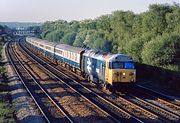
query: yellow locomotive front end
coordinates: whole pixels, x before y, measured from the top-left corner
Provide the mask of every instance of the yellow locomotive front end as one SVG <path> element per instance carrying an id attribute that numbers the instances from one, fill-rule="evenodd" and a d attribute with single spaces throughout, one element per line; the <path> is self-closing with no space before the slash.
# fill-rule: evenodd
<path id="1" fill-rule="evenodd" d="M 133 85 L 134 82 L 135 84 L 136 78 L 136 71 L 134 63 L 132 59 L 128 55 L 120 54 L 115 54 L 117 55 L 113 55 L 106 60 L 106 82 L 109 84 L 113 86 L 113 88 L 123 87 L 126 86 Z"/>

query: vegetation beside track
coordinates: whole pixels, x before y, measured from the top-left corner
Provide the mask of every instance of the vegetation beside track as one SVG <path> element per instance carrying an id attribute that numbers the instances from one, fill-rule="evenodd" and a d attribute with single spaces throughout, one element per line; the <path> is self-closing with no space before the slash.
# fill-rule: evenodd
<path id="1" fill-rule="evenodd" d="M 2 61 L 2 53 L 3 45 L 4 45 L 6 41 L 10 39 L 10 35 L 6 33 L 7 27 L 0 26 L 0 33 L 1 31 L 0 36 L 0 122 L 7 123 L 11 122 L 11 123 L 15 122 L 14 115 L 14 107 L 11 102 L 11 98 L 9 94 L 9 89 L 8 85 L 7 72 L 5 65 L 5 62 Z"/>
<path id="2" fill-rule="evenodd" d="M 0 121 L 4 123 L 8 123 L 11 122 L 11 123 L 15 122 L 14 117 L 14 106 L 11 104 L 10 97 L 8 90 L 7 82 L 1 82 L 0 85 Z"/>

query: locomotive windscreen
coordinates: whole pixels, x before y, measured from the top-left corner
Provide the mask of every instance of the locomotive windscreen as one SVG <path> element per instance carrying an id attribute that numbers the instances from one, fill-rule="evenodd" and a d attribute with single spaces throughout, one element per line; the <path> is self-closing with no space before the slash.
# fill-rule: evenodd
<path id="1" fill-rule="evenodd" d="M 124 63 L 124 68 L 127 69 L 134 69 L 135 68 L 134 63 L 128 62 L 130 63 Z"/>
<path id="2" fill-rule="evenodd" d="M 134 63 L 130 62 L 113 62 L 111 63 L 110 64 L 110 69 L 134 69 L 135 68 Z"/>

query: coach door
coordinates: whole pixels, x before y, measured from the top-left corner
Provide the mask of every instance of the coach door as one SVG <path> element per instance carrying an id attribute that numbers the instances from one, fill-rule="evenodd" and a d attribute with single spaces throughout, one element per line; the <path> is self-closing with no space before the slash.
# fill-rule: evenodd
<path id="1" fill-rule="evenodd" d="M 100 79 L 104 81 L 105 81 L 105 66 L 102 62 L 100 66 L 100 74 L 101 72 Z"/>

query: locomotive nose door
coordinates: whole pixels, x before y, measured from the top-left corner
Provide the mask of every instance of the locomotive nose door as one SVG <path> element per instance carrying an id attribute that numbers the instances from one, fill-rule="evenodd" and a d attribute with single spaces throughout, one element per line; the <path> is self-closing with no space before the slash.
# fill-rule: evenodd
<path id="1" fill-rule="evenodd" d="M 110 67 L 112 71 L 112 78 L 114 82 L 121 82 L 122 80 L 122 73 L 121 69 L 123 68 L 123 63 L 119 62 L 111 62 Z"/>

